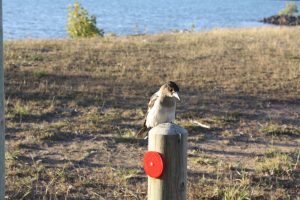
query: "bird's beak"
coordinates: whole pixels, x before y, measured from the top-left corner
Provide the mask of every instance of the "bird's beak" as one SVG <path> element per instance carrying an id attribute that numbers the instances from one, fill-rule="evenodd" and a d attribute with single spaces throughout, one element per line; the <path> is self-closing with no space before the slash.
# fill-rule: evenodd
<path id="1" fill-rule="evenodd" d="M 176 98 L 180 101 L 180 100 L 179 96 L 177 92 L 175 92 L 171 95 Z"/>

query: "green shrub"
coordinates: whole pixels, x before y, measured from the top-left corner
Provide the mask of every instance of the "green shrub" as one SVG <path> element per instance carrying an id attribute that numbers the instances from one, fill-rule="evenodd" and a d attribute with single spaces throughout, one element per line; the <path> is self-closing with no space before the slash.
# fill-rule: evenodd
<path id="1" fill-rule="evenodd" d="M 280 11 L 279 10 L 279 14 L 280 16 L 285 15 L 292 15 L 297 13 L 298 12 L 298 8 L 296 3 L 294 2 L 288 3 L 290 2 L 286 3 L 285 8 Z"/>
<path id="2" fill-rule="evenodd" d="M 74 5 L 69 6 L 68 19 L 67 27 L 67 31 L 70 37 L 74 38 L 79 37 L 87 37 L 102 36 L 104 35 L 104 31 L 102 29 L 98 29 L 96 26 L 96 17 L 93 15 L 90 16 L 88 12 L 82 7 L 80 3 L 76 2 L 75 1 Z"/>

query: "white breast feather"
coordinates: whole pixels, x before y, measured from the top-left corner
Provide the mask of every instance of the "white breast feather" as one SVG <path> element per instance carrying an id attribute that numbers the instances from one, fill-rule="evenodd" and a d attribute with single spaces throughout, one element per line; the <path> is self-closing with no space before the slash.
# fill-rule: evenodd
<path id="1" fill-rule="evenodd" d="M 172 122 L 175 120 L 175 110 L 176 106 L 168 108 L 164 107 L 163 108 L 159 102 L 159 99 L 157 99 L 153 106 L 149 111 L 146 120 L 146 125 L 148 128 L 157 126 L 158 124 Z"/>

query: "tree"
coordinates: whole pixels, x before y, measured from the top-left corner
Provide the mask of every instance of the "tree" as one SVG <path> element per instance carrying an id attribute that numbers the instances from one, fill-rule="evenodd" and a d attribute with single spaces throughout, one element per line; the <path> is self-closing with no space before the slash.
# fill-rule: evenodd
<path id="1" fill-rule="evenodd" d="M 67 27 L 67 31 L 69 35 L 71 38 L 82 37 L 86 37 L 103 36 L 105 32 L 101 29 L 97 28 L 96 23 L 96 16 L 92 15 L 89 15 L 88 11 L 82 7 L 80 3 L 76 1 L 73 5 L 69 6 L 68 18 Z"/>
<path id="2" fill-rule="evenodd" d="M 282 16 L 283 15 L 292 15 L 298 13 L 298 8 L 296 3 L 294 2 L 288 2 L 287 4 L 286 2 L 285 8 L 280 11 L 279 11 L 278 15 Z"/>

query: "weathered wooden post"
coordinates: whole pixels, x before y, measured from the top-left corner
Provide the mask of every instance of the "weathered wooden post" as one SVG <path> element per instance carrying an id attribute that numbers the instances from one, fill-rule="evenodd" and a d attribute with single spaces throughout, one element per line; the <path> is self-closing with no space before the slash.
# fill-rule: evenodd
<path id="1" fill-rule="evenodd" d="M 5 159 L 5 138 L 4 133 L 5 135 L 4 126 L 4 81 L 3 62 L 3 26 L 2 21 L 3 23 L 2 12 L 2 0 L 0 0 L 0 200 L 4 200 L 5 190 L 5 163 L 4 165 Z"/>
<path id="2" fill-rule="evenodd" d="M 146 153 L 144 159 L 144 167 L 148 175 L 148 200 L 186 200 L 187 176 L 187 136 L 188 134 L 186 130 L 178 125 L 170 123 L 165 123 L 157 126 L 151 129 L 149 133 L 149 139 L 148 148 L 149 152 Z M 160 155 L 163 162 L 163 166 L 160 168 L 160 161 L 159 157 Z M 156 153 L 158 157 L 151 155 L 147 158 L 147 154 Z M 155 175 L 151 177 L 151 173 Z M 150 176 L 147 172 L 150 171 Z"/>

